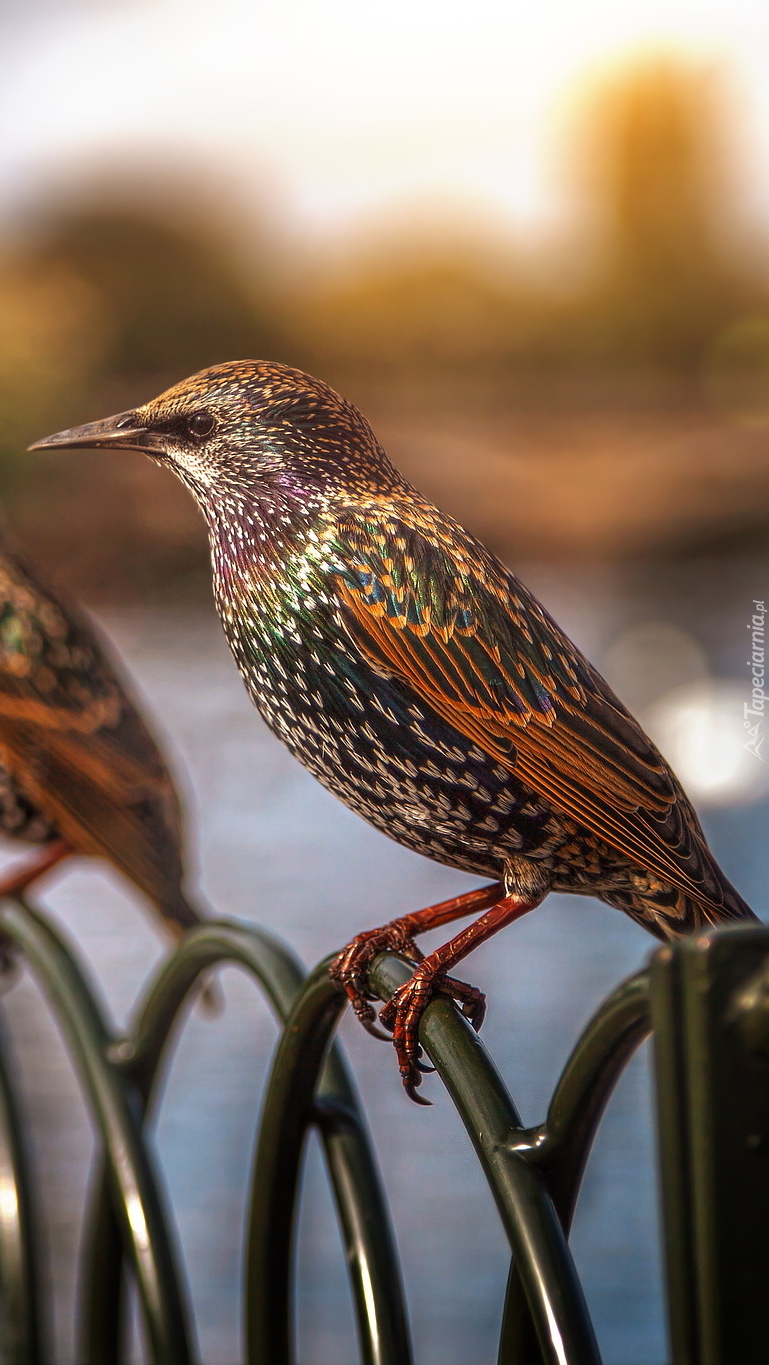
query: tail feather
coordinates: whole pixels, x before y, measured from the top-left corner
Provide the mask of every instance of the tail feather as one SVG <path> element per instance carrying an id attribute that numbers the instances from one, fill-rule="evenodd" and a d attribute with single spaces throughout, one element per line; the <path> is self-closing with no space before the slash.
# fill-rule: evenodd
<path id="1" fill-rule="evenodd" d="M 190 902 L 179 887 L 178 894 L 171 899 L 154 899 L 154 903 L 167 928 L 175 938 L 181 938 L 188 930 L 208 922 L 209 916 L 203 913 Z"/>
<path id="2" fill-rule="evenodd" d="M 184 873 L 181 824 L 170 787 L 158 787 L 130 800 L 117 800 L 94 784 L 88 773 L 71 765 L 52 746 L 46 755 L 44 780 L 38 789 L 33 789 L 34 778 L 26 773 L 26 784 L 33 797 L 53 820 L 62 838 L 78 853 L 106 858 L 137 886 L 156 908 L 167 929 L 178 939 L 184 931 L 206 921 L 206 915 L 191 903 L 182 887 Z"/>
<path id="3" fill-rule="evenodd" d="M 642 889 L 621 888 L 603 897 L 608 903 L 624 911 L 656 937 L 666 942 L 707 927 L 737 922 L 760 922 L 759 918 L 731 884 L 709 854 L 717 880 L 720 896 L 719 901 L 690 896 L 671 884 L 653 883 Z"/>

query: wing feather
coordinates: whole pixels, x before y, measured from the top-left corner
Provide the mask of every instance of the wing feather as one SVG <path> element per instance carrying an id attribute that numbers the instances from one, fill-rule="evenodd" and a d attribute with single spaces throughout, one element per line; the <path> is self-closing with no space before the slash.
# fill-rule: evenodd
<path id="1" fill-rule="evenodd" d="M 107 857 L 137 883 L 160 907 L 182 916 L 182 818 L 175 787 L 159 749 L 93 627 L 71 607 L 64 608 L 17 557 L 0 548 L 0 751 L 19 788 L 78 852 Z"/>
<path id="2" fill-rule="evenodd" d="M 363 521 L 340 525 L 338 551 L 344 567 L 337 572 L 336 587 L 342 621 L 373 667 L 409 686 L 439 717 L 550 802 L 558 810 L 649 871 L 702 903 L 720 902 L 722 897 L 695 813 L 662 756 L 598 674 L 523 586 L 481 547 L 463 536 L 461 562 L 453 552 L 450 521 L 423 529 L 405 514 L 397 520 L 379 521 L 375 531 Z"/>

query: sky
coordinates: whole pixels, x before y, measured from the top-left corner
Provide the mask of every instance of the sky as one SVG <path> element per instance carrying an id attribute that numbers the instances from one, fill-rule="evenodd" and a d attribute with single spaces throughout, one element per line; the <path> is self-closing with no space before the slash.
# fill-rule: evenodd
<path id="1" fill-rule="evenodd" d="M 553 152 L 579 88 L 642 50 L 675 50 L 708 67 L 721 67 L 739 115 L 735 124 L 747 193 L 769 218 L 769 7 L 764 0 L 543 0 L 473 0 L 472 6 L 451 0 L 285 0 L 269 5 L 247 0 L 135 0 L 109 4 L 14 0 L 0 11 L 0 218 L 32 198 L 77 186 L 95 167 L 130 178 L 140 166 L 180 165 L 188 174 L 230 185 L 246 207 L 268 201 L 274 215 L 319 238 L 422 200 L 444 200 L 515 223 L 524 234 L 546 229 L 561 213 L 558 158 Z"/>

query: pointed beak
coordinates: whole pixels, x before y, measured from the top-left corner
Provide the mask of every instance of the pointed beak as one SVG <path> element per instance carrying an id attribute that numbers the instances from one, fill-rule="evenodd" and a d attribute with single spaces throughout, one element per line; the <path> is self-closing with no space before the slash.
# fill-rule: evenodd
<path id="1" fill-rule="evenodd" d="M 137 450 L 161 459 L 163 454 L 162 437 L 157 433 L 151 432 L 141 421 L 136 411 L 120 413 L 106 419 L 62 431 L 37 441 L 27 448 L 31 451 L 58 449 L 98 447 L 109 448 L 121 448 Z"/>

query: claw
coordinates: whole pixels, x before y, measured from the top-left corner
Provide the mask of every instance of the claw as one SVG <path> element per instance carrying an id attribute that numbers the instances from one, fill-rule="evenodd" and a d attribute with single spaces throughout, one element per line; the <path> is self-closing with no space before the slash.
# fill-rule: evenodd
<path id="1" fill-rule="evenodd" d="M 452 977 L 440 975 L 435 978 L 436 990 L 454 1000 L 463 1015 L 472 1025 L 476 1032 L 480 1030 L 486 1014 L 486 999 L 482 992 L 464 982 Z"/>
<path id="2" fill-rule="evenodd" d="M 462 1014 L 467 1018 L 476 1032 L 480 1032 L 486 1013 L 486 1004 L 485 999 L 479 1002 L 466 1001 L 460 1005 Z"/>
<path id="3" fill-rule="evenodd" d="M 422 1105 L 431 1103 L 417 1094 L 423 1074 L 432 1074 L 436 1068 L 422 1060 L 423 1053 L 418 1041 L 419 1023 L 425 1008 L 437 993 L 453 999 L 476 1030 L 480 1029 L 485 1013 L 485 999 L 480 991 L 468 984 L 444 974 L 442 961 L 424 957 L 414 942 L 415 917 L 411 916 L 357 936 L 335 959 L 330 968 L 330 976 L 342 986 L 359 1020 L 370 1034 L 379 1040 L 393 1042 L 404 1087 L 411 1100 Z M 368 969 L 378 953 L 388 949 L 400 952 L 415 964 L 414 975 L 380 1008 L 378 1024 L 367 985 Z"/>
<path id="4" fill-rule="evenodd" d="M 343 986 L 348 999 L 359 1021 L 367 1032 L 377 1040 L 391 1042 L 390 1035 L 377 1027 L 375 1010 L 358 985 L 355 981 L 345 981 L 339 972 L 334 970 L 336 962 L 329 971 L 333 980 L 337 980 Z"/>
<path id="5" fill-rule="evenodd" d="M 404 1080 L 404 1088 L 407 1095 L 414 1103 L 426 1107 L 432 1107 L 432 1102 L 420 1095 L 416 1091 L 416 1086 L 419 1082 Z"/>
<path id="6" fill-rule="evenodd" d="M 354 1011 L 357 1017 L 364 1027 L 369 1023 L 374 1021 L 376 1017 L 375 1011 L 372 1006 L 361 993 L 356 990 L 354 986 L 351 985 L 346 987 L 346 993 Z"/>
<path id="7" fill-rule="evenodd" d="M 390 1035 L 377 1027 L 375 1010 L 365 998 L 351 987 L 347 989 L 348 998 L 359 1021 L 367 1032 L 373 1037 L 382 1041 L 391 1041 Z"/>
<path id="8" fill-rule="evenodd" d="M 411 1061 L 406 1048 L 396 1046 L 402 1083 L 408 1097 L 415 1103 L 425 1106 L 432 1103 L 417 1093 L 422 1081 L 418 1061 Z"/>
<path id="9" fill-rule="evenodd" d="M 372 962 L 381 951 L 392 950 L 404 953 L 413 963 L 418 964 L 423 956 L 415 944 L 409 932 L 405 931 L 401 921 L 394 921 L 379 929 L 368 931 L 357 936 L 335 957 L 328 970 L 332 979 L 343 987 L 358 1017 L 366 1028 L 376 1015 L 366 1002 L 375 998 L 368 990 L 367 975 Z"/>

